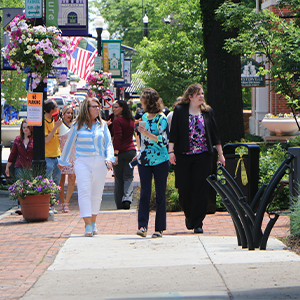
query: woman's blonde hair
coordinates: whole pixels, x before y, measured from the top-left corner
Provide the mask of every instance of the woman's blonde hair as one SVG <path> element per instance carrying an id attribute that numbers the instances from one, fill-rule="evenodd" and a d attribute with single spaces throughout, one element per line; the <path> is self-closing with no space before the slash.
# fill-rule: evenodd
<path id="1" fill-rule="evenodd" d="M 180 100 L 175 104 L 176 106 L 180 104 L 188 104 L 190 103 L 190 99 L 189 96 L 192 96 L 197 93 L 202 89 L 204 92 L 203 86 L 200 84 L 191 84 L 184 93 Z M 210 107 L 210 106 L 206 104 L 205 100 L 205 98 L 203 102 L 200 106 L 201 111 L 208 111 Z"/>
<path id="2" fill-rule="evenodd" d="M 89 106 L 91 102 L 97 102 L 100 108 L 101 108 L 101 106 L 99 100 L 95 97 L 91 98 L 88 98 L 84 100 L 81 104 L 80 110 L 75 122 L 78 124 L 78 130 L 84 125 L 89 126 L 91 119 L 89 111 Z M 100 123 L 101 124 L 102 124 L 101 113 L 100 115 L 101 110 L 99 110 L 99 114 L 96 119 L 98 119 Z"/>
<path id="3" fill-rule="evenodd" d="M 64 115 L 67 111 L 67 110 L 71 108 L 72 110 L 73 116 L 74 114 L 74 113 L 72 105 L 68 105 L 64 106 L 61 110 L 62 114 Z"/>

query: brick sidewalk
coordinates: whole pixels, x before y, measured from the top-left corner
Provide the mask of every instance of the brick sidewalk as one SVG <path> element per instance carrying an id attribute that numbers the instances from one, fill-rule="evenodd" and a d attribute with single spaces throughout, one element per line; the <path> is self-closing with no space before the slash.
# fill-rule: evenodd
<path id="1" fill-rule="evenodd" d="M 15 214 L 6 216 L 0 220 L 0 299 L 18 299 L 24 295 L 33 285 L 46 269 L 51 265 L 60 249 L 70 234 L 77 234 L 82 235 L 84 232 L 84 224 L 79 215 L 77 200 L 77 194 L 73 194 L 70 204 L 71 213 L 62 214 L 59 210 L 54 221 L 41 222 L 37 223 L 24 223 L 21 216 Z M 100 213 L 97 219 L 97 225 L 99 230 L 99 234 L 124 234 L 135 235 L 137 228 L 137 212 L 133 211 L 105 211 Z M 219 212 L 215 214 L 207 216 L 204 222 L 204 235 L 225 236 L 235 236 L 234 226 L 228 213 Z M 185 228 L 185 220 L 183 212 L 167 213 L 167 229 L 163 235 L 171 235 L 194 234 Z M 280 216 L 271 233 L 271 237 L 281 237 L 289 234 L 289 216 Z M 149 234 L 154 233 L 154 223 L 155 213 L 150 213 Z M 267 224 L 268 219 L 265 216 L 263 227 Z M 57 210 L 61 207 L 57 206 Z"/>

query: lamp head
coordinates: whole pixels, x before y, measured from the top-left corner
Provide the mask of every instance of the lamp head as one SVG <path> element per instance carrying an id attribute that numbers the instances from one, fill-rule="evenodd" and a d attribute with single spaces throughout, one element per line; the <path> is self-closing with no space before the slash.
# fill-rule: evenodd
<path id="1" fill-rule="evenodd" d="M 95 24 L 95 28 L 98 29 L 103 29 L 104 25 L 104 19 L 100 14 L 101 13 L 97 14 L 97 15 L 94 22 Z"/>
<path id="2" fill-rule="evenodd" d="M 149 18 L 148 19 L 147 10 L 145 6 L 145 14 L 143 18 L 143 22 L 144 24 L 148 24 Z"/>
<path id="3" fill-rule="evenodd" d="M 145 14 L 143 18 L 143 22 L 144 24 L 148 24 L 149 19 L 147 15 Z"/>

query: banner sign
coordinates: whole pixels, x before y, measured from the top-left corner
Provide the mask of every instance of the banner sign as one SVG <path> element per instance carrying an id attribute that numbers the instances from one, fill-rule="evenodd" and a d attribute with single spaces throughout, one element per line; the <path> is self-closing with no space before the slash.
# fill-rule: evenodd
<path id="1" fill-rule="evenodd" d="M 102 68 L 101 64 L 102 60 L 102 57 L 100 56 L 95 56 L 94 61 L 94 71 L 95 71 L 99 72 Z"/>
<path id="2" fill-rule="evenodd" d="M 130 87 L 131 85 L 131 59 L 129 58 L 125 58 L 124 61 L 124 73 L 123 71 L 124 77 L 121 81 L 119 81 L 115 79 L 115 86 L 120 87 Z"/>
<path id="3" fill-rule="evenodd" d="M 265 85 L 265 76 L 263 75 L 258 75 L 257 73 L 259 72 L 259 68 L 264 66 L 253 59 L 249 59 L 242 63 L 241 70 L 241 83 L 242 87 L 264 87 Z"/>
<path id="4" fill-rule="evenodd" d="M 130 86 L 131 84 L 131 61 L 133 61 L 129 58 L 125 58 L 124 63 L 124 80 L 126 85 Z"/>
<path id="5" fill-rule="evenodd" d="M 112 74 L 112 78 L 121 78 L 121 70 L 122 66 L 121 61 L 121 40 L 103 40 L 102 42 L 103 56 L 103 72 L 107 72 Z"/>
<path id="6" fill-rule="evenodd" d="M 42 118 L 43 112 L 42 108 L 43 100 L 43 93 L 37 92 L 38 93 L 31 92 L 27 94 L 27 124 L 31 126 L 42 126 Z"/>
<path id="7" fill-rule="evenodd" d="M 12 20 L 18 15 L 23 15 L 25 12 L 24 8 L 2 8 L 3 14 L 3 23 L 2 21 L 3 27 L 3 47 L 7 46 L 8 45 L 10 40 L 9 39 L 8 35 L 4 32 L 5 29 Z M 15 69 L 11 67 L 8 60 L 2 56 L 3 60 L 3 70 L 15 70 Z"/>
<path id="8" fill-rule="evenodd" d="M 81 1 L 71 0 L 70 1 L 64 0 L 61 1 L 57 0 L 45 0 L 46 12 L 45 21 L 46 19 L 46 26 L 55 26 L 59 28 L 62 32 L 62 36 L 89 36 L 88 29 L 88 0 L 79 0 Z"/>

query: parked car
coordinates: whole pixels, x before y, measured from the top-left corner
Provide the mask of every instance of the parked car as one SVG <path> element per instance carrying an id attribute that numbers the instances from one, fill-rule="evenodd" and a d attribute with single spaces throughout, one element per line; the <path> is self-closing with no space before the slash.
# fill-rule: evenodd
<path id="1" fill-rule="evenodd" d="M 47 89 L 49 84 L 49 86 L 53 86 L 53 94 L 54 94 L 59 91 L 59 86 L 58 81 L 54 78 L 48 78 L 47 81 Z"/>
<path id="2" fill-rule="evenodd" d="M 51 82 L 47 82 L 47 95 L 49 96 L 53 96 L 54 94 L 54 84 Z"/>
<path id="3" fill-rule="evenodd" d="M 74 96 L 78 103 L 80 103 L 86 99 L 86 97 L 81 95 L 74 95 Z"/>
<path id="4" fill-rule="evenodd" d="M 70 73 L 69 77 L 70 79 L 68 80 L 73 81 L 79 82 L 80 80 L 80 76 L 71 72 Z"/>
<path id="5" fill-rule="evenodd" d="M 80 88 L 78 88 L 77 87 L 76 92 L 80 93 L 84 93 L 88 94 L 89 93 L 89 89 L 84 87 Z"/>
<path id="6" fill-rule="evenodd" d="M 51 97 L 47 98 L 50 99 L 55 100 L 59 109 L 62 109 L 66 104 L 66 103 L 63 97 L 55 96 L 56 97 Z"/>
<path id="7" fill-rule="evenodd" d="M 86 98 L 87 98 L 87 94 L 82 92 L 76 92 L 75 91 L 74 96 L 80 96 Z"/>

